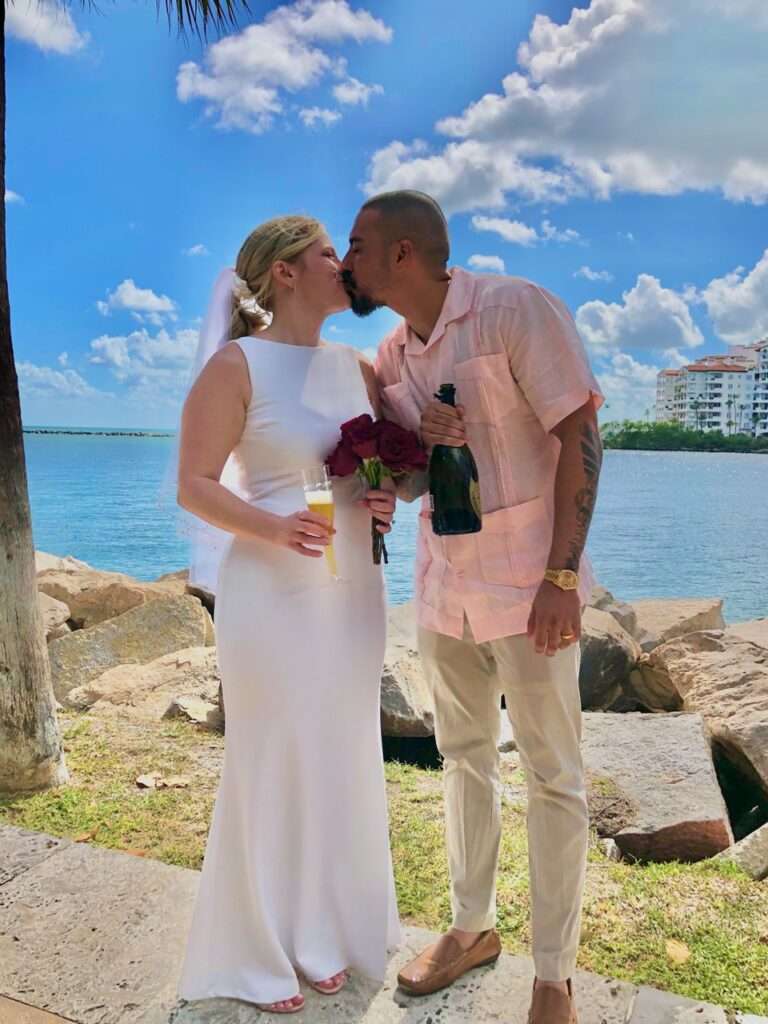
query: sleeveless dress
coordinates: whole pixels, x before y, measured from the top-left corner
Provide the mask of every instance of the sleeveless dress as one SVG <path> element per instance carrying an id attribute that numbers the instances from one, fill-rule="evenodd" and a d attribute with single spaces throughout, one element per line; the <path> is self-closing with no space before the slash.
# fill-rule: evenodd
<path id="1" fill-rule="evenodd" d="M 234 537 L 223 557 L 218 578 L 216 613 L 217 650 L 227 716 L 224 761 L 179 990 L 186 1001 L 217 996 L 267 1003 L 291 998 L 299 992 L 297 972 L 316 982 L 349 967 L 377 980 L 384 979 L 388 949 L 398 945 L 400 934 L 390 852 L 380 724 L 379 695 L 386 633 L 386 603 L 381 567 L 372 565 L 369 511 L 358 503 L 362 492 L 354 477 L 334 481 L 336 559 L 343 582 L 333 581 L 324 558 L 312 559 L 264 541 Z M 283 516 L 306 508 L 300 470 L 321 464 L 338 441 L 340 423 L 371 409 L 355 350 L 331 344 L 305 348 L 248 336 L 238 341 L 247 361 L 253 391 L 242 438 L 233 453 L 249 503 Z"/>

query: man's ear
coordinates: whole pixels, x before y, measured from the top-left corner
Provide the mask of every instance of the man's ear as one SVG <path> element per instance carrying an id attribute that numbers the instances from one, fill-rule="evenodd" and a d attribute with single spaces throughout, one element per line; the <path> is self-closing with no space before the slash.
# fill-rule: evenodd
<path id="1" fill-rule="evenodd" d="M 396 261 L 399 264 L 410 261 L 413 257 L 414 249 L 413 243 L 408 239 L 403 239 L 397 242 Z"/>

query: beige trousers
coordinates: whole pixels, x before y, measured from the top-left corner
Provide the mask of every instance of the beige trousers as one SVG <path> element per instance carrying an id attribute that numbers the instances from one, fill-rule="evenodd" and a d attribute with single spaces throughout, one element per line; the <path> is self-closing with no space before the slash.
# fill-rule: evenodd
<path id="1" fill-rule="evenodd" d="M 550 658 L 537 654 L 528 636 L 514 636 L 476 644 L 465 620 L 465 638 L 460 640 L 424 629 L 419 630 L 420 653 L 435 706 L 436 743 L 444 759 L 447 848 L 451 878 L 454 927 L 472 932 L 494 927 L 496 916 L 496 879 L 501 831 L 501 796 L 498 746 L 501 722 L 500 695 L 504 696 L 529 790 L 528 827 L 533 953 L 537 977 L 546 981 L 563 981 L 573 974 L 578 947 L 588 836 L 588 817 L 581 751 L 581 712 L 578 684 L 579 646 L 573 645 Z"/>

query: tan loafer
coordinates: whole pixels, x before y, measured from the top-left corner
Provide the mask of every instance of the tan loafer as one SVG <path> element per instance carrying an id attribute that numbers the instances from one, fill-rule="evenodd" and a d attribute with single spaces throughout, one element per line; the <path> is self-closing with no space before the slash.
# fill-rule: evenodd
<path id="1" fill-rule="evenodd" d="M 431 994 L 450 985 L 471 969 L 496 963 L 501 953 L 501 943 L 497 932 L 493 929 L 481 933 L 471 947 L 466 952 L 451 934 L 443 935 L 438 942 L 428 947 L 398 973 L 398 983 L 407 993 L 418 996 Z"/>
<path id="2" fill-rule="evenodd" d="M 567 983 L 568 987 L 567 994 L 549 985 L 534 984 L 532 1000 L 528 1018 L 528 1024 L 579 1024 L 573 999 L 572 986 L 569 978 Z"/>

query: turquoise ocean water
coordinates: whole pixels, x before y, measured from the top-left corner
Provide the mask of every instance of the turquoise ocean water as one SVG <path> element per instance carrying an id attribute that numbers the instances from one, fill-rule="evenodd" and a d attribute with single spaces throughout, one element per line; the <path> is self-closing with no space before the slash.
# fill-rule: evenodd
<path id="1" fill-rule="evenodd" d="M 768 456 L 753 455 L 608 451 L 605 458 L 600 495 L 589 547 L 600 582 L 625 600 L 657 596 L 724 596 L 729 622 L 768 616 Z M 173 437 L 28 433 L 25 442 L 36 548 L 57 554 L 71 554 L 95 566 L 149 579 L 185 566 L 187 541 L 177 533 L 171 503 L 159 497 L 174 441 Z M 389 539 L 390 565 L 385 569 L 390 601 L 395 604 L 409 599 L 416 532 L 416 506 L 399 505 L 395 529 Z"/>

